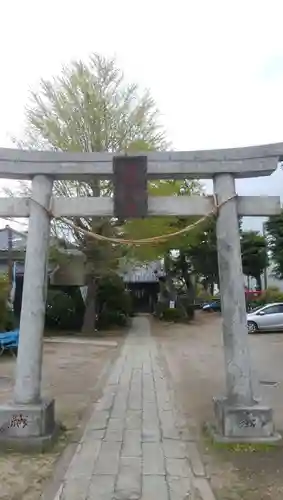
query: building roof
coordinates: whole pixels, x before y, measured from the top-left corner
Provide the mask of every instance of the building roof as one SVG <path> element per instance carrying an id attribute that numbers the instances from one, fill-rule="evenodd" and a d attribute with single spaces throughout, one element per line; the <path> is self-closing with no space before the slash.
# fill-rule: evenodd
<path id="1" fill-rule="evenodd" d="M 159 278 L 160 277 L 165 275 L 162 267 L 162 263 L 159 261 L 154 261 L 149 263 L 143 264 L 128 264 L 124 269 L 119 272 L 125 283 L 151 283 L 158 282 Z"/>
<path id="2" fill-rule="evenodd" d="M 9 228 L 9 226 L 4 227 L 6 228 L 0 229 L 0 252 L 3 251 L 7 251 L 9 247 L 9 230 L 11 231 L 12 243 L 12 248 L 15 250 L 25 250 L 26 246 L 27 238 L 27 234 L 22 232 L 17 231 L 12 228 Z"/>

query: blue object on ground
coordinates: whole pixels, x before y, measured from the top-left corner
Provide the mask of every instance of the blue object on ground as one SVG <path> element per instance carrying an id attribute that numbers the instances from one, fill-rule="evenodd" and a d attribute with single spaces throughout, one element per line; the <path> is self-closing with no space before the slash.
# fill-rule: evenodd
<path id="1" fill-rule="evenodd" d="M 18 348 L 19 338 L 19 329 L 18 329 L 8 332 L 4 332 L 0 333 L 0 348 L 1 354 L 4 350 L 9 349 L 13 349 Z"/>
<path id="2" fill-rule="evenodd" d="M 212 302 L 204 304 L 202 308 L 205 311 L 221 311 L 221 306 L 220 301 L 212 301 Z"/>

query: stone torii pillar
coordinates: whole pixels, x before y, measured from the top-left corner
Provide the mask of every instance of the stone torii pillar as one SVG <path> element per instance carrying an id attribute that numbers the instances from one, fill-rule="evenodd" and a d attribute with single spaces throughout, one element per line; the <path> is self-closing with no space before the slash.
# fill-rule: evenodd
<path id="1" fill-rule="evenodd" d="M 219 205 L 231 197 L 232 199 L 220 207 L 217 222 L 217 242 L 222 315 L 223 319 L 223 335 L 225 366 L 227 397 L 220 399 L 215 399 L 215 408 L 217 428 L 213 433 L 215 439 L 222 442 L 247 442 L 276 441 L 282 437 L 274 432 L 273 418 L 272 411 L 269 407 L 262 406 L 254 399 L 248 338 L 247 319 L 240 241 L 238 212 L 237 207 L 238 201 L 236 197 L 234 176 L 230 174 L 219 174 L 214 176 L 214 191 Z"/>
<path id="2" fill-rule="evenodd" d="M 0 418 L 1 436 L 1 445 L 24 447 L 34 447 L 42 450 L 54 437 L 56 428 L 54 417 L 54 400 L 44 400 L 41 396 L 42 359 L 47 283 L 48 251 L 49 247 L 50 224 L 49 213 L 53 182 L 52 178 L 42 175 L 38 175 L 33 178 L 30 206 L 30 213 L 25 263 L 25 269 L 20 326 L 20 338 L 16 369 L 16 377 L 13 402 L 1 408 Z"/>

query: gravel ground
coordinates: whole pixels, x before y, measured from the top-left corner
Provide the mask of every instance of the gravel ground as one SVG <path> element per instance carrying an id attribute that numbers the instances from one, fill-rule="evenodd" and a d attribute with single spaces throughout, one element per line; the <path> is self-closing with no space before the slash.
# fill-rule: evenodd
<path id="1" fill-rule="evenodd" d="M 44 481 L 52 475 L 55 463 L 61 454 L 91 403 L 100 396 L 102 381 L 99 385 L 99 376 L 107 364 L 115 359 L 119 352 L 122 338 L 112 334 L 110 345 L 98 346 L 91 342 L 67 343 L 47 343 L 44 347 L 43 394 L 54 397 L 56 402 L 56 416 L 63 423 L 67 430 L 56 445 L 52 452 L 35 456 L 12 453 L 8 454 L 0 454 L 0 500 L 39 500 Z M 15 365 L 15 359 L 7 355 L 0 357 L 0 403 L 10 399 L 13 383 L 13 376 Z"/>
<path id="2" fill-rule="evenodd" d="M 212 397 L 225 394 L 224 364 L 221 329 L 221 319 L 219 315 L 200 313 L 191 325 L 172 325 L 153 322 L 153 330 L 164 356 L 175 390 L 179 402 L 183 409 L 187 422 L 198 438 L 199 447 L 218 500 L 283 500 L 283 448 L 281 443 L 276 448 L 247 446 L 230 448 L 213 445 L 203 432 L 203 423 L 213 419 Z M 261 394 L 264 402 L 274 407 L 277 431 L 283 430 L 283 372 L 282 368 L 283 350 L 283 334 L 261 334 L 249 337 L 253 365 L 259 381 L 255 385 L 256 394 Z"/>

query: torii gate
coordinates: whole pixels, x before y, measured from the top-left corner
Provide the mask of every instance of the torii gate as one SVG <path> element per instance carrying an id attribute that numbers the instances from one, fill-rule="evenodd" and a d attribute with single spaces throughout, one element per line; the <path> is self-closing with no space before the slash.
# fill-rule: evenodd
<path id="1" fill-rule="evenodd" d="M 0 217 L 29 217 L 29 226 L 25 265 L 25 274 L 20 325 L 20 335 L 13 401 L 0 406 L 0 446 L 37 446 L 41 448 L 52 440 L 56 432 L 54 400 L 45 401 L 41 396 L 43 336 L 45 310 L 50 222 L 50 206 L 54 216 L 74 217 L 113 216 L 114 203 L 112 198 L 52 198 L 53 181 L 57 179 L 86 179 L 90 177 L 100 179 L 111 179 L 114 175 L 116 157 L 109 153 L 74 153 L 29 151 L 9 149 L 0 149 L 0 177 L 11 179 L 32 179 L 32 192 L 30 198 L 0 198 Z M 215 434 L 218 439 L 230 441 L 274 441 L 280 437 L 274 431 L 272 410 L 259 404 L 254 398 L 246 321 L 246 312 L 238 220 L 238 216 L 268 216 L 280 213 L 280 197 L 236 197 L 235 178 L 245 178 L 271 175 L 283 155 L 283 143 L 265 146 L 193 152 L 148 152 L 142 162 L 148 179 L 213 178 L 214 191 L 220 206 L 217 223 L 217 240 L 223 323 L 223 332 L 227 394 L 225 398 L 215 400 L 216 422 Z M 213 209 L 214 197 L 194 196 L 177 197 L 148 197 L 148 206 L 141 197 L 139 206 L 150 216 L 203 216 Z M 141 155 L 134 155 L 138 164 Z M 229 198 L 228 202 L 220 205 Z"/>

